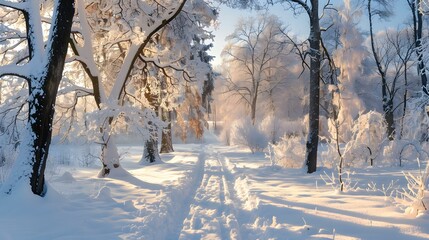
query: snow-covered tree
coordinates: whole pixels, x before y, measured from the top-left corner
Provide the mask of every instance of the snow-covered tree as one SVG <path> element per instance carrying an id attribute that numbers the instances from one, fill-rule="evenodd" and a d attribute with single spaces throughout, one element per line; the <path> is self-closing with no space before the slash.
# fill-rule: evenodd
<path id="1" fill-rule="evenodd" d="M 22 2 L 10 1 L 0 1 L 0 6 L 7 11 L 11 9 L 17 11 L 11 14 L 16 19 L 8 19 L 0 25 L 7 30 L 4 34 L 11 34 L 14 39 L 9 39 L 9 44 L 16 47 L 24 45 L 27 53 L 20 57 L 10 59 L 10 63 L 0 66 L 0 77 L 13 76 L 25 79 L 28 85 L 28 119 L 25 136 L 21 138 L 21 147 L 18 158 L 7 181 L 2 185 L 2 192 L 10 194 L 20 183 L 31 185 L 31 191 L 38 195 L 44 195 L 46 191 L 44 172 L 48 155 L 52 132 L 52 123 L 56 97 L 63 70 L 74 13 L 74 0 L 60 0 L 54 1 L 49 31 L 44 31 L 43 20 L 44 16 L 42 12 L 48 7 L 52 6 L 50 2 L 35 0 Z M 22 20 L 26 24 L 21 24 Z"/>
<path id="2" fill-rule="evenodd" d="M 72 48 L 75 55 L 70 59 L 79 62 L 86 73 L 92 85 L 92 89 L 85 90 L 94 97 L 97 108 L 91 115 L 95 121 L 92 129 L 99 132 L 102 148 L 102 155 L 103 169 L 99 176 L 107 176 L 112 169 L 120 167 L 119 159 L 115 145 L 113 133 L 117 124 L 124 123 L 121 118 L 129 125 L 133 121 L 135 126 L 142 126 L 138 129 L 144 136 L 144 142 L 156 137 L 155 133 L 160 126 L 157 113 L 160 108 L 172 109 L 173 101 L 158 99 L 166 97 L 159 81 L 164 78 L 171 83 L 170 86 L 176 85 L 177 75 L 181 75 L 181 78 L 190 81 L 205 70 L 189 58 L 189 47 L 196 30 L 204 27 L 214 19 L 215 13 L 204 1 L 138 1 L 126 1 L 118 3 L 111 1 L 100 2 L 78 0 L 78 16 L 73 33 Z M 140 98 L 135 94 L 142 89 L 150 90 L 150 94 L 142 92 Z M 149 152 L 156 152 L 157 144 L 151 144 L 155 146 Z M 186 34 L 179 37 L 178 32 Z M 197 27 L 189 28 L 189 24 Z M 129 113 L 137 113 L 130 117 Z M 152 100 L 147 99 L 149 95 Z M 82 91 L 81 87 L 77 90 Z"/>
<path id="3" fill-rule="evenodd" d="M 323 13 L 327 10 L 332 9 L 332 5 L 329 0 L 319 9 L 319 0 L 304 1 L 302 0 L 282 0 L 281 2 L 288 4 L 291 8 L 295 10 L 299 8 L 303 9 L 309 18 L 310 35 L 308 39 L 309 45 L 309 49 L 308 53 L 310 57 L 310 62 L 309 66 L 310 74 L 309 103 L 309 123 L 308 136 L 306 144 L 306 155 L 305 159 L 308 169 L 307 173 L 312 173 L 316 171 L 317 167 L 317 157 L 319 137 L 319 111 L 320 95 L 321 59 L 322 52 L 321 45 L 322 38 L 321 34 L 320 17 L 321 12 Z"/>
<path id="4" fill-rule="evenodd" d="M 337 107 L 338 113 L 338 119 L 332 119 L 339 122 L 339 135 L 340 141 L 348 141 L 351 136 L 351 127 L 354 120 L 358 117 L 359 113 L 365 111 L 365 106 L 358 94 L 359 86 L 363 80 L 361 77 L 363 73 L 363 62 L 368 56 L 367 50 L 363 44 L 364 40 L 363 34 L 359 29 L 357 25 L 363 12 L 358 8 L 354 8 L 349 0 L 344 0 L 344 6 L 338 9 L 338 14 L 335 13 L 330 21 L 334 24 L 332 28 L 324 33 L 329 34 L 331 31 L 334 44 L 331 47 L 333 52 L 332 57 L 339 74 L 333 83 L 330 80 L 328 84 L 338 93 L 341 93 L 341 99 L 335 99 L 336 95 L 332 100 L 337 101 L 334 105 L 343 105 L 344 107 Z M 325 44 L 327 45 L 327 38 L 325 34 Z"/>
<path id="5" fill-rule="evenodd" d="M 425 5 L 422 0 L 406 0 L 410 8 L 412 16 L 413 36 L 414 36 L 415 48 L 414 48 L 418 59 L 417 70 L 420 76 L 421 80 L 422 91 L 427 95 L 429 95 L 426 69 L 425 56 L 423 49 L 423 22 L 424 24 L 423 18 L 425 10 Z"/>
<path id="6" fill-rule="evenodd" d="M 135 2 L 122 2 L 117 4 L 112 1 L 103 2 L 78 0 L 78 21 L 74 30 L 74 37 L 72 43 L 72 47 L 76 60 L 80 62 L 92 83 L 92 93 L 98 108 L 102 114 L 94 118 L 104 118 L 98 123 L 102 126 L 97 127 L 101 132 L 102 156 L 103 168 L 99 175 L 104 176 L 108 175 L 111 170 L 120 167 L 119 158 L 112 133 L 112 124 L 117 116 L 124 113 L 124 109 L 121 110 L 121 99 L 124 93 L 125 87 L 136 62 L 142 57 L 143 51 L 157 33 L 161 29 L 173 20 L 182 10 L 187 0 L 178 3 L 162 2 L 143 2 L 139 4 Z"/>

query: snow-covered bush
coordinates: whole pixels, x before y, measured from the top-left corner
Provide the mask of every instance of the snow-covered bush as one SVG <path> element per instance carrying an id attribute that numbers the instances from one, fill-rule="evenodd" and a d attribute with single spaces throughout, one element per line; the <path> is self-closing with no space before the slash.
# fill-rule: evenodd
<path id="1" fill-rule="evenodd" d="M 326 140 L 327 143 L 324 143 L 319 146 L 320 162 L 322 166 L 328 168 L 333 168 L 331 169 L 337 168 L 340 162 L 340 157 L 337 150 L 336 143 Z M 343 147 L 343 143 L 340 147 L 341 148 Z M 322 140 L 324 140 L 323 137 Z"/>
<path id="2" fill-rule="evenodd" d="M 355 165 L 353 166 L 374 165 L 374 160 L 379 154 L 387 138 L 386 134 L 386 130 L 384 118 L 382 114 L 374 111 L 371 111 L 367 113 L 360 115 L 358 119 L 354 122 L 352 131 L 353 135 L 351 140 L 346 144 L 344 152 L 344 157 L 346 166 Z"/>
<path id="3" fill-rule="evenodd" d="M 304 118 L 304 121 L 300 120 L 293 121 L 287 120 L 283 120 L 279 130 L 283 135 L 275 144 L 270 143 L 268 149 L 266 157 L 270 159 L 272 165 L 275 165 L 288 168 L 300 168 L 303 166 L 303 162 L 305 158 L 305 136 L 307 131 L 308 115 Z"/>
<path id="4" fill-rule="evenodd" d="M 348 171 L 344 172 L 340 175 L 334 171 L 329 174 L 329 173 L 325 172 L 322 174 L 320 176 L 322 180 L 327 186 L 331 186 L 334 191 L 337 192 L 347 192 L 356 191 L 360 189 L 356 186 L 358 185 L 358 181 L 354 180 L 351 176 L 355 173 Z M 341 176 L 341 181 L 340 179 Z"/>
<path id="5" fill-rule="evenodd" d="M 292 137 L 302 137 L 307 135 L 308 121 L 308 113 L 303 120 L 301 119 L 293 121 L 289 120 L 282 120 L 282 129 L 283 134 L 281 134 L 281 136 Z"/>
<path id="6" fill-rule="evenodd" d="M 267 147 L 268 143 L 266 136 L 261 132 L 257 126 L 253 125 L 250 119 L 246 118 L 245 119 L 239 120 L 233 123 L 231 134 L 231 139 L 233 144 L 246 146 L 250 149 L 252 153 L 263 151 Z"/>
<path id="7" fill-rule="evenodd" d="M 426 106 L 429 105 L 429 97 L 424 94 L 421 97 L 413 98 L 408 101 L 407 106 L 408 104 L 408 109 L 402 121 L 403 121 L 401 132 L 401 139 L 413 139 L 421 142 L 429 140 L 428 134 L 429 124 L 429 119 L 427 113 Z"/>
<path id="8" fill-rule="evenodd" d="M 407 181 L 407 188 L 402 188 L 398 193 L 397 202 L 402 205 L 406 207 L 404 212 L 412 216 L 416 216 L 420 213 L 428 209 L 429 200 L 427 196 L 427 187 L 429 176 L 429 165 L 427 162 L 425 168 L 423 171 L 419 160 L 416 161 L 419 163 L 419 171 L 417 174 L 409 173 L 411 172 L 403 173 Z"/>
<path id="9" fill-rule="evenodd" d="M 270 158 L 272 165 L 277 165 L 282 167 L 291 168 L 300 168 L 303 166 L 303 162 L 305 158 L 305 143 L 304 138 L 300 137 L 289 137 L 285 134 L 277 144 L 271 144 L 269 145 L 267 157 Z"/>
<path id="10" fill-rule="evenodd" d="M 279 119 L 272 115 L 267 115 L 262 121 L 260 125 L 260 129 L 271 143 L 275 143 L 279 141 L 280 140 L 282 128 L 281 123 Z"/>
<path id="11" fill-rule="evenodd" d="M 82 147 L 81 153 L 77 156 L 77 160 L 78 166 L 83 167 L 90 167 L 95 165 L 100 162 L 98 160 L 98 158 L 100 155 L 101 148 L 99 146 L 87 144 Z"/>
<path id="12" fill-rule="evenodd" d="M 429 97 L 422 93 L 422 96 L 411 98 L 407 104 L 408 107 L 406 112 L 402 119 L 402 123 L 400 127 L 397 128 L 398 133 L 395 141 L 392 141 L 385 145 L 383 149 L 383 162 L 390 162 L 390 165 L 397 165 L 401 166 L 407 163 L 416 163 L 416 159 L 427 159 L 429 151 L 428 138 L 429 120 L 426 107 L 429 103 Z"/>
<path id="13" fill-rule="evenodd" d="M 424 150 L 421 143 L 417 140 L 398 139 L 400 140 L 391 141 L 386 145 L 384 146 L 383 151 L 383 157 L 382 161 L 387 165 L 397 165 L 402 166 L 407 162 L 411 163 L 416 161 L 416 159 L 427 159 L 428 155 L 428 152 Z"/>

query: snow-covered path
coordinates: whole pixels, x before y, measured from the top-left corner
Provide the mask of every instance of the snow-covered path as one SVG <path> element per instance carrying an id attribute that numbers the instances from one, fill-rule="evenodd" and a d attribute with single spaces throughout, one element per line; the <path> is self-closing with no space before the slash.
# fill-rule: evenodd
<path id="1" fill-rule="evenodd" d="M 29 239 L 33 240 L 56 239 L 86 239 L 90 240 L 119 239 L 136 240 L 240 239 L 259 240 L 274 239 L 303 240 L 312 239 L 420 240 L 429 239 L 428 213 L 416 218 L 404 215 L 402 210 L 385 193 L 367 188 L 369 183 L 380 187 L 393 182 L 398 187 L 407 185 L 402 175 L 403 168 L 373 168 L 357 169 L 350 181 L 358 183 L 355 190 L 342 194 L 335 191 L 321 180 L 321 174 L 329 169 L 320 169 L 318 174 L 309 175 L 302 169 L 288 169 L 273 167 L 263 153 L 250 153 L 247 149 L 236 146 L 224 146 L 211 135 L 206 135 L 203 143 L 189 144 L 176 144 L 174 153 L 162 154 L 163 163 L 142 167 L 138 164 L 142 150 L 141 146 L 120 146 L 124 159 L 121 163 L 124 169 L 106 178 L 96 178 L 100 166 L 79 167 L 51 162 L 49 172 L 49 185 L 52 189 L 43 200 L 29 193 L 0 198 L 0 239 Z M 54 150 L 54 159 L 66 159 L 65 149 L 76 155 L 82 148 L 66 145 Z M 79 158 L 69 158 L 71 163 Z"/>
<path id="2" fill-rule="evenodd" d="M 204 161 L 204 173 L 200 184 L 191 203 L 188 215 L 183 224 L 179 239 L 240 239 L 240 228 L 236 216 L 237 212 L 235 206 L 237 201 L 234 201 L 235 195 L 234 189 L 230 185 L 229 173 L 225 165 L 224 159 L 217 153 L 213 149 L 209 144 L 204 149 L 205 156 L 203 157 Z"/>

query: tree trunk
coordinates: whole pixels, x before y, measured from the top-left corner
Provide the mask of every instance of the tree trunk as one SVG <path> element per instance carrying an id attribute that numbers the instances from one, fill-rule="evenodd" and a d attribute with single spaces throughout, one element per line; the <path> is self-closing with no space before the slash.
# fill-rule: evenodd
<path id="1" fill-rule="evenodd" d="M 146 124 L 148 124 L 148 128 L 150 133 L 149 139 L 145 141 L 143 154 L 141 159 L 140 164 L 159 162 L 161 159 L 159 155 L 158 148 L 158 131 L 157 127 L 154 127 L 152 121 L 150 121 Z M 159 113 L 159 109 L 158 102 L 156 101 L 158 96 L 156 95 L 151 94 L 151 92 L 149 88 L 147 91 L 146 97 L 150 104 L 155 108 L 155 112 L 158 117 Z"/>
<path id="2" fill-rule="evenodd" d="M 394 140 L 395 134 L 394 118 L 393 107 L 393 102 L 394 101 L 390 100 L 386 102 L 386 106 L 383 105 L 384 113 L 384 117 L 386 122 L 387 128 L 387 132 L 389 140 Z"/>
<path id="3" fill-rule="evenodd" d="M 387 125 L 387 134 L 390 140 L 394 140 L 395 130 L 393 112 L 394 108 L 393 107 L 393 99 L 389 99 L 388 92 L 387 78 L 385 70 L 382 67 L 380 59 L 376 51 L 375 46 L 373 31 L 372 17 L 371 0 L 368 0 L 368 5 L 367 5 L 369 21 L 371 46 L 372 51 L 377 67 L 379 73 L 381 77 L 382 83 L 382 105 L 384 113 L 384 117 Z"/>
<path id="4" fill-rule="evenodd" d="M 140 164 L 148 164 L 156 162 L 160 162 L 160 158 L 157 147 L 158 146 L 158 142 L 156 139 L 152 138 L 145 142 L 144 150 L 143 153 L 141 161 L 140 159 Z"/>
<path id="5" fill-rule="evenodd" d="M 105 131 L 102 138 L 103 140 L 101 155 L 102 164 L 103 166 L 98 175 L 98 177 L 105 177 L 109 175 L 112 169 L 119 168 L 120 166 L 118 150 L 113 136 L 112 136 L 108 133 L 109 131 L 102 127 L 101 132 Z M 109 126 L 110 128 L 110 124 L 109 122 Z"/>
<path id="6" fill-rule="evenodd" d="M 408 69 L 407 62 L 405 62 L 404 65 L 404 81 L 405 89 L 403 97 L 403 110 L 401 122 L 401 129 L 399 137 L 402 139 L 403 135 L 404 126 L 404 122 L 406 114 L 407 107 L 408 89 Z"/>
<path id="7" fill-rule="evenodd" d="M 319 106 L 320 84 L 320 63 L 321 59 L 320 50 L 321 34 L 319 22 L 318 7 L 318 0 L 311 0 L 312 6 L 310 19 L 310 23 L 311 27 L 309 40 L 310 44 L 310 54 L 311 58 L 310 67 L 310 94 L 309 111 L 309 129 L 307 141 L 306 146 L 306 157 L 307 173 L 312 173 L 316 171 L 317 167 L 317 159 L 319 127 Z"/>
<path id="8" fill-rule="evenodd" d="M 414 34 L 416 51 L 418 58 L 418 64 L 417 66 L 418 70 L 418 74 L 419 74 L 421 78 L 422 88 L 423 92 L 427 95 L 429 95 L 427 83 L 427 77 L 425 68 L 425 64 L 423 59 L 423 55 L 421 47 L 422 41 L 423 20 L 423 16 L 419 8 L 422 3 L 422 0 L 418 0 L 418 1 L 417 9 L 414 3 L 414 7 L 413 15 L 414 25 Z"/>
<path id="9" fill-rule="evenodd" d="M 56 97 L 64 66 L 68 45 L 68 41 L 71 31 L 72 21 L 74 14 L 74 0 L 59 0 L 55 10 L 57 12 L 56 19 L 53 19 L 53 29 L 51 33 L 52 39 L 48 44 L 47 48 L 47 62 L 45 74 L 29 80 L 29 117 L 28 121 L 31 131 L 34 135 L 30 144 L 32 172 L 30 178 L 30 183 L 33 194 L 44 195 L 45 191 L 44 185 L 45 185 L 44 173 L 50 145 L 52 132 L 52 125 L 55 109 L 54 111 Z"/>
<path id="10" fill-rule="evenodd" d="M 158 146 L 157 131 L 159 129 L 154 129 L 153 123 L 154 122 L 150 121 L 147 123 L 150 134 L 149 139 L 145 141 L 144 145 L 144 149 L 143 153 L 142 158 L 140 161 L 140 164 L 157 162 L 160 161 L 160 158 L 158 150 Z M 145 97 L 149 103 L 151 107 L 153 107 L 154 110 L 158 118 L 159 116 L 159 110 L 160 108 L 158 100 L 159 100 L 159 96 L 157 92 L 153 93 L 153 90 L 149 87 L 151 86 L 147 86 L 145 93 Z"/>
<path id="11" fill-rule="evenodd" d="M 168 123 L 167 127 L 163 129 L 162 134 L 161 146 L 160 153 L 167 153 L 174 152 L 172 141 L 171 124 L 171 111 L 165 110 L 163 108 L 162 113 L 162 120 Z"/>
<path id="12" fill-rule="evenodd" d="M 256 85 L 254 89 L 254 95 L 252 96 L 251 103 L 251 116 L 252 124 L 255 125 L 256 121 L 256 111 L 257 103 L 258 91 L 259 91 L 258 87 L 258 83 L 254 84 Z"/>

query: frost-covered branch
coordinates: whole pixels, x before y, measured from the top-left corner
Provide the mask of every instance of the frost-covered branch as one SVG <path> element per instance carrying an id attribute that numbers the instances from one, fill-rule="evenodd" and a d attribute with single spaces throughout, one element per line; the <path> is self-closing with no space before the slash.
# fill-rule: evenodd
<path id="1" fill-rule="evenodd" d="M 9 64 L 11 65 L 0 66 L 0 77 L 9 76 L 13 76 L 20 77 L 27 80 L 30 78 L 29 70 L 31 70 L 31 68 L 28 64 L 23 66 L 19 66 L 15 64 Z"/>
<path id="2" fill-rule="evenodd" d="M 29 1 L 17 2 L 8 1 L 4 0 L 0 0 L 0 6 L 6 7 L 21 11 L 27 11 L 29 7 Z"/>
<path id="3" fill-rule="evenodd" d="M 178 7 L 173 7 L 167 11 L 168 13 L 166 17 L 158 24 L 154 24 L 151 28 L 147 30 L 148 34 L 147 34 L 142 42 L 137 45 L 131 44 L 117 77 L 116 81 L 108 98 L 118 100 L 121 94 L 122 90 L 125 86 L 126 81 L 130 75 L 132 69 L 136 61 L 139 57 L 139 54 L 142 53 L 145 48 L 151 40 L 154 35 L 161 29 L 171 22 L 175 17 L 177 17 L 183 8 L 187 0 L 183 0 Z"/>
<path id="4" fill-rule="evenodd" d="M 302 0 L 283 0 L 281 1 L 289 3 L 291 8 L 295 10 L 295 8 L 293 4 L 291 3 L 294 3 L 298 5 L 302 8 L 303 8 L 310 18 L 311 18 L 312 14 L 311 13 L 311 9 L 309 5 L 308 5 L 306 0 L 305 2 Z"/>

